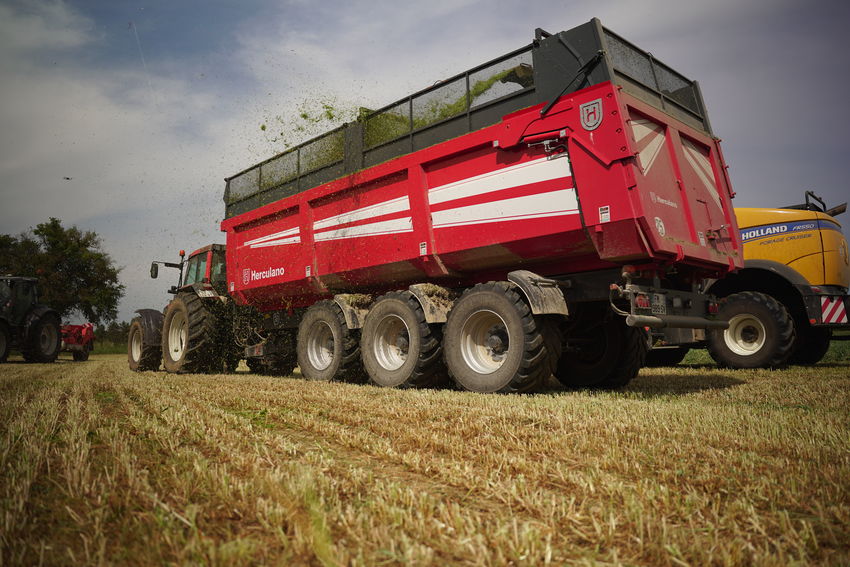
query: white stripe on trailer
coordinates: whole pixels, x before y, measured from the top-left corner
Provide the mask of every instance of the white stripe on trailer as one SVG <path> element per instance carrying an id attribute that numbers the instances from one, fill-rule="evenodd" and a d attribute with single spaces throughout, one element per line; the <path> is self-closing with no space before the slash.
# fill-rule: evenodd
<path id="1" fill-rule="evenodd" d="M 464 207 L 459 207 L 431 213 L 434 228 L 443 228 L 499 222 L 572 215 L 578 213 L 578 206 L 574 189 L 561 190 L 477 204 Z"/>
<path id="2" fill-rule="evenodd" d="M 649 172 L 658 156 L 664 144 L 665 140 L 661 125 L 652 121 L 645 119 L 639 119 L 631 121 L 633 133 L 637 142 L 641 142 L 649 136 L 653 136 L 644 147 L 639 152 L 639 158 L 645 176 Z"/>
<path id="3" fill-rule="evenodd" d="M 822 316 L 823 323 L 830 324 L 843 324 L 848 323 L 848 317 L 842 296 L 825 296 L 821 298 Z"/>
<path id="4" fill-rule="evenodd" d="M 372 205 L 315 221 L 313 226 L 315 231 L 339 225 L 378 217 L 394 213 L 410 210 L 409 198 L 406 195 L 401 197 Z"/>
<path id="5" fill-rule="evenodd" d="M 244 245 L 253 248 L 255 248 L 282 245 L 285 244 L 298 243 L 300 242 L 299 227 L 295 227 L 290 229 L 289 229 L 254 239 L 245 242 Z"/>
<path id="6" fill-rule="evenodd" d="M 412 232 L 413 230 L 411 216 L 401 218 L 360 225 L 346 227 L 328 231 L 315 233 L 314 240 L 318 242 L 323 241 L 328 241 L 362 237 L 394 234 Z"/>
<path id="7" fill-rule="evenodd" d="M 682 145 L 685 157 L 707 190 L 718 207 L 722 209 L 719 194 L 713 180 L 713 173 L 711 165 L 707 157 L 688 139 L 682 137 Z"/>
<path id="8" fill-rule="evenodd" d="M 568 158 L 551 159 L 544 158 L 508 167 L 443 185 L 430 188 L 428 193 L 429 203 L 433 205 L 472 196 L 480 195 L 539 182 L 568 178 L 572 175 Z"/>

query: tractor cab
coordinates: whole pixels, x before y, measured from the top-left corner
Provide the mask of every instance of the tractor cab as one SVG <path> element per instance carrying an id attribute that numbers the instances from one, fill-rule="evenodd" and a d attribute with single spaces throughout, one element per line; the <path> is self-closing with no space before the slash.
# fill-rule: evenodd
<path id="1" fill-rule="evenodd" d="M 154 261 L 151 265 L 151 278 L 158 278 L 158 265 L 161 264 L 167 267 L 177 268 L 180 272 L 177 285 L 170 288 L 169 293 L 174 294 L 189 287 L 199 289 L 214 290 L 221 295 L 226 295 L 226 280 L 225 245 L 219 244 L 210 244 L 193 252 L 184 260 L 185 253 L 182 249 L 180 253 L 181 261 L 177 263 Z"/>

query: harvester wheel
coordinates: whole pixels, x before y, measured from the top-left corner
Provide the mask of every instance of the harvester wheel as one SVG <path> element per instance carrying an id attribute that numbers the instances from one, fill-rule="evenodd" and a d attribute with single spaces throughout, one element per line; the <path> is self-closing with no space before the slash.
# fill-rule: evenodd
<path id="1" fill-rule="evenodd" d="M 5 322 L 0 321 L 0 363 L 6 362 L 9 353 L 11 341 L 11 336 L 9 328 Z"/>
<path id="2" fill-rule="evenodd" d="M 682 361 L 689 351 L 690 347 L 678 346 L 679 347 L 659 348 L 650 350 L 647 354 L 645 367 L 661 367 L 678 365 Z"/>
<path id="3" fill-rule="evenodd" d="M 207 372 L 220 370 L 220 347 L 217 343 L 216 317 L 210 312 L 199 297 L 191 293 L 180 293 L 171 301 L 166 309 L 162 334 L 162 342 L 163 364 L 166 371 L 178 373 L 187 372 Z"/>
<path id="4" fill-rule="evenodd" d="M 830 329 L 822 327 L 814 327 L 806 325 L 797 327 L 797 335 L 793 352 L 789 360 L 789 364 L 804 365 L 812 365 L 818 363 L 824 356 L 829 349 L 832 333 Z"/>
<path id="5" fill-rule="evenodd" d="M 427 323 L 420 304 L 410 292 L 391 292 L 378 299 L 370 309 L 361 332 L 361 354 L 364 367 L 372 383 L 379 386 L 392 387 L 427 387 L 436 385 L 444 380 L 446 374 L 441 355 L 442 350 L 439 329 Z"/>
<path id="6" fill-rule="evenodd" d="M 162 346 L 160 342 L 151 343 L 145 340 L 145 329 L 141 317 L 136 317 L 131 322 L 128 334 L 128 365 L 131 370 L 136 371 L 158 370 L 162 359 Z"/>
<path id="7" fill-rule="evenodd" d="M 573 350 L 564 354 L 560 359 L 555 376 L 566 387 L 589 387 L 603 389 L 612 389 L 624 386 L 634 378 L 645 363 L 647 348 L 645 332 L 641 329 L 626 325 L 624 318 L 610 314 L 604 314 L 591 327 L 583 329 L 581 340 L 571 341 L 575 346 Z"/>
<path id="8" fill-rule="evenodd" d="M 771 296 L 756 292 L 742 292 L 725 297 L 720 303 L 718 318 L 729 320 L 729 328 L 725 330 L 714 330 L 710 333 L 707 346 L 710 354 L 720 365 L 733 368 L 773 368 L 785 365 L 792 353 L 795 340 L 795 331 L 793 321 L 785 307 Z"/>
<path id="9" fill-rule="evenodd" d="M 450 374 L 459 386 L 470 391 L 489 393 L 526 392 L 537 389 L 550 367 L 541 327 L 543 321 L 534 317 L 529 307 L 511 284 L 504 282 L 488 282 L 466 290 L 451 310 L 445 327 L 443 345 L 444 358 Z"/>
<path id="10" fill-rule="evenodd" d="M 334 301 L 325 300 L 315 304 L 307 310 L 299 325 L 297 337 L 297 361 L 303 376 L 310 380 L 338 380 L 354 382 L 362 381 L 364 374 L 360 358 L 359 332 L 347 328 L 342 310 Z"/>
<path id="11" fill-rule="evenodd" d="M 61 325 L 59 317 L 53 312 L 48 311 L 39 316 L 37 320 L 30 324 L 30 329 L 25 346 L 22 350 L 23 357 L 28 362 L 37 362 L 44 363 L 53 362 L 58 356 L 61 346 Z"/>

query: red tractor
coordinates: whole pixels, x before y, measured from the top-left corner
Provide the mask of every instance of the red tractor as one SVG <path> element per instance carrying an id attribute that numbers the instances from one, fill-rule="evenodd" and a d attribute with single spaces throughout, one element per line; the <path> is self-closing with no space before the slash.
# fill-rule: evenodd
<path id="1" fill-rule="evenodd" d="M 85 361 L 89 359 L 89 354 L 94 348 L 94 326 L 90 323 L 86 323 L 81 325 L 74 325 L 68 324 L 62 325 L 61 330 L 62 343 L 61 344 L 61 351 L 66 352 L 71 352 L 75 361 Z"/>

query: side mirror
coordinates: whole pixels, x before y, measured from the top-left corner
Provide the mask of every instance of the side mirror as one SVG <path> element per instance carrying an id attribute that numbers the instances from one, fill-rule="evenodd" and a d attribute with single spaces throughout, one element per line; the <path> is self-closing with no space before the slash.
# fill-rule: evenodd
<path id="1" fill-rule="evenodd" d="M 152 262 L 150 269 L 150 277 L 155 280 L 158 276 L 158 265 L 154 262 Z"/>

